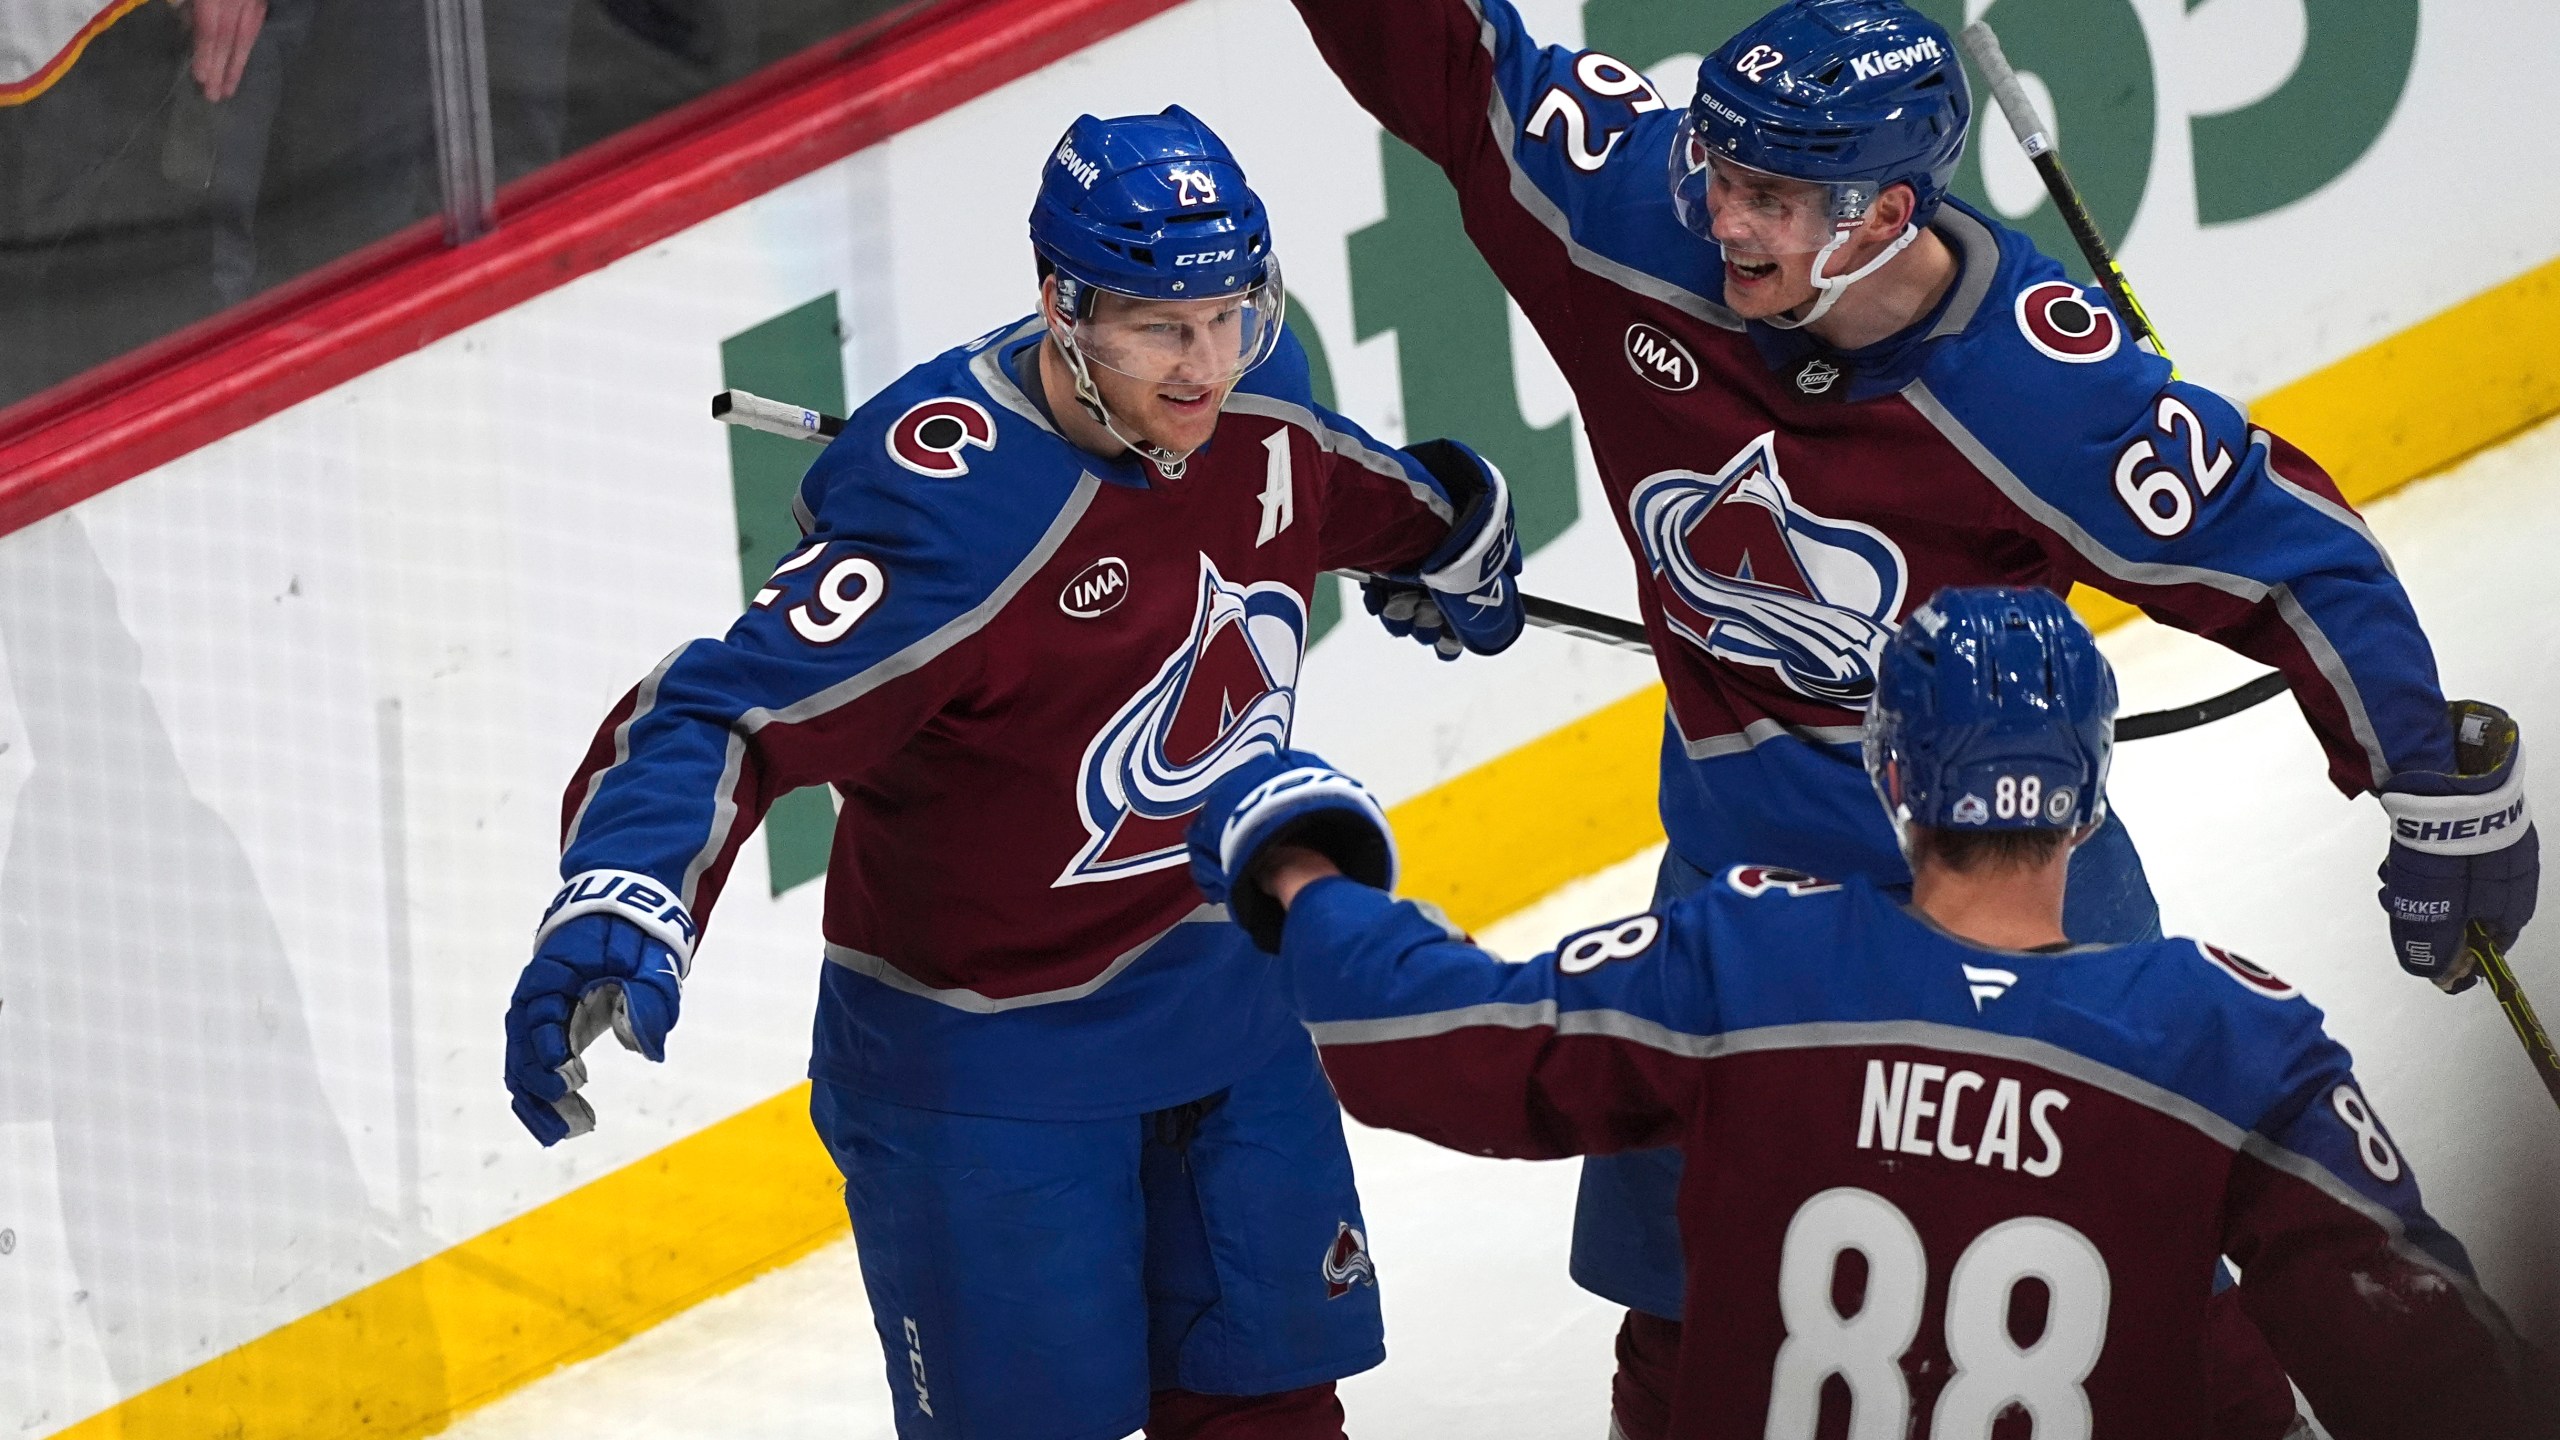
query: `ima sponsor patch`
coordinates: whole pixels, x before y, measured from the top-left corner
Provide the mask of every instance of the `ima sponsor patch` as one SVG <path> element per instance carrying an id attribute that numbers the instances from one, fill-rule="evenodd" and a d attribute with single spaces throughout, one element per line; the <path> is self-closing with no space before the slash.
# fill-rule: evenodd
<path id="1" fill-rule="evenodd" d="M 1107 556 L 1093 562 L 1068 581 L 1060 593 L 1059 606 L 1070 617 L 1082 619 L 1096 618 L 1119 605 L 1129 591 L 1130 577 L 1127 565 L 1121 557 Z"/>
<path id="2" fill-rule="evenodd" d="M 2015 310 L 2018 327 L 2036 350 L 2053 360 L 2077 364 L 2097 363 L 2114 355 L 2121 344 L 2122 330 L 2115 316 L 2103 306 L 2092 303 L 2078 286 L 2063 281 L 2047 281 L 2029 287 L 2016 298 Z"/>
<path id="3" fill-rule="evenodd" d="M 2299 997 L 2299 990 L 2270 971 L 2242 956 L 2213 945 L 2197 942 L 2200 953 L 2218 970 L 2254 993 L 2276 1000 L 2285 1000 Z"/>
<path id="4" fill-rule="evenodd" d="M 938 397 L 913 405 L 888 428 L 884 444 L 891 459 L 912 472 L 932 478 L 956 478 L 970 473 L 964 450 L 971 447 L 992 452 L 996 442 L 996 425 L 986 409 L 972 400 L 959 397 Z"/>
<path id="5" fill-rule="evenodd" d="M 1345 1221 L 1338 1222 L 1338 1231 L 1325 1256 L 1322 1268 L 1329 1300 L 1341 1298 L 1358 1285 L 1375 1286 L 1374 1264 L 1366 1250 L 1365 1234 Z"/>
<path id="6" fill-rule="evenodd" d="M 1629 327 L 1624 336 L 1624 351 L 1629 364 L 1640 377 L 1659 388 L 1676 393 L 1694 388 L 1700 377 L 1699 367 L 1693 356 L 1678 339 L 1648 323 L 1638 322 Z"/>

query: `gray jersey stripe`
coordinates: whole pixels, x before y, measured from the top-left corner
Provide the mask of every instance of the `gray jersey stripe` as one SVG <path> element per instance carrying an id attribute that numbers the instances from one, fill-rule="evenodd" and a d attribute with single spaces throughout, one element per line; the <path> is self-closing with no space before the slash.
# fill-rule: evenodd
<path id="1" fill-rule="evenodd" d="M 2372 547 L 2387 572 L 2397 578 L 2396 568 L 2386 550 L 2361 517 L 2351 510 L 2285 476 L 2274 464 L 2270 434 L 2262 429 L 2251 429 L 2251 445 L 2268 449 L 2269 455 L 2265 465 L 2266 473 L 2284 491 L 2324 516 L 2355 531 Z"/>
<path id="2" fill-rule="evenodd" d="M 2199 585 L 2218 590 L 2254 605 L 2265 598 L 2270 588 L 2245 576 L 2187 565 L 2129 560 L 2106 547 L 2066 513 L 2037 495 L 1934 396 L 1923 380 L 1915 379 L 1901 391 L 1905 398 L 2014 505 L 2071 545 L 2082 557 L 2105 574 L 2128 583 L 2156 586 Z"/>
<path id="3" fill-rule="evenodd" d="M 1929 227 L 1953 244 L 1959 253 L 1962 268 L 1960 282 L 1938 325 L 1931 330 L 1928 340 L 1961 333 L 1972 324 L 1998 270 L 2000 258 L 1997 239 L 1989 228 L 1971 216 L 1953 209 L 1942 209 Z"/>
<path id="4" fill-rule="evenodd" d="M 1231 392 L 1221 409 L 1272 418 L 1308 431 L 1322 450 L 1344 457 L 1371 471 L 1403 483 L 1414 496 L 1445 523 L 1455 518 L 1450 504 L 1427 486 L 1415 480 L 1397 459 L 1364 443 L 1359 437 L 1330 427 L 1311 409 L 1274 397 L 1238 391 Z"/>
<path id="5" fill-rule="evenodd" d="M 1048 433 L 1057 434 L 1048 417 L 1020 388 L 1001 360 L 1002 353 L 1021 340 L 1046 328 L 1039 316 L 1034 316 L 989 344 L 970 361 L 970 370 L 990 397 L 1005 409 Z"/>
<path id="6" fill-rule="evenodd" d="M 1574 265 L 1629 290 L 1665 304 L 1721 329 L 1742 330 L 1743 322 L 1731 310 L 1696 293 L 1590 250 L 1573 236 L 1569 220 L 1519 164 L 1513 148 L 1519 134 L 1497 80 L 1489 86 L 1488 118 L 1496 146 L 1510 173 L 1513 199 L 1561 242 Z M 1467 0 L 1471 12 L 1479 19 L 1483 48 L 1499 64 L 1497 37 L 1478 0 Z"/>
<path id="7" fill-rule="evenodd" d="M 1863 739 L 1863 725 L 1812 727 L 1793 726 L 1765 717 L 1747 725 L 1741 733 L 1721 735 L 1693 741 L 1683 737 L 1684 751 L 1691 760 L 1703 760 L 1747 751 L 1773 740 L 1788 736 L 1818 745 L 1857 743 Z"/>
<path id="8" fill-rule="evenodd" d="M 689 641 L 670 652 L 644 679 L 636 691 L 634 710 L 614 731 L 614 760 L 591 778 L 567 829 L 561 848 L 564 854 L 576 843 L 585 816 L 608 776 L 628 761 L 630 753 L 630 734 L 634 725 L 653 710 L 662 679 L 693 642 Z"/>
<path id="9" fill-rule="evenodd" d="M 1225 922 L 1229 914 L 1224 906 L 1203 904 L 1166 929 L 1114 958 L 1100 973 L 1080 985 L 1018 996 L 995 998 L 965 987 L 941 988 L 929 986 L 879 956 L 832 943 L 825 945 L 826 960 L 903 992 L 969 1013 L 990 1014 L 1080 1000 L 1098 991 L 1178 928 L 1189 924 Z"/>
<path id="10" fill-rule="evenodd" d="M 2307 613 L 2289 586 L 2277 586 L 2273 593 L 2279 613 L 2309 654 L 2341 704 L 2354 737 L 2365 753 L 2372 775 L 2372 785 L 2377 789 L 2391 777 L 2391 769 L 2353 675 L 2316 621 Z"/>

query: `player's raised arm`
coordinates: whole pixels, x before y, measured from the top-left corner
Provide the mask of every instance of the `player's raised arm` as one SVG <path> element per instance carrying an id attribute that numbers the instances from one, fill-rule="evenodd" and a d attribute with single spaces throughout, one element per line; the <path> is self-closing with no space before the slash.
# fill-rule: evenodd
<path id="1" fill-rule="evenodd" d="M 2528 1420 L 2524 1353 L 2504 1314 L 2478 1287 L 2465 1250 L 2424 1210 L 2413 1170 L 2356 1082 L 2343 1049 L 2322 1035 L 2297 1057 L 2292 1098 L 2244 1141 L 2226 1198 L 2224 1250 L 2241 1269 L 2243 1305 L 2336 1440 L 2412 1440 L 2440 1436 L 2519 1437 L 2549 1433 Z"/>
<path id="2" fill-rule="evenodd" d="M 1629 228 L 1626 201 L 1663 195 L 1670 137 L 1678 117 L 1639 70 L 1607 54 L 1538 44 L 1507 0 L 1295 0 L 1318 48 L 1347 89 L 1385 128 L 1441 167 L 1457 190 L 1468 233 L 1534 324 L 1558 347 L 1569 323 L 1563 285 L 1569 267 L 1579 264 L 1618 274 L 1674 303 L 1709 308 L 1693 284 L 1639 275 L 1674 256 L 1681 275 L 1709 269 L 1690 254 L 1666 205 Z M 1613 211 L 1612 225 L 1585 225 L 1585 216 Z"/>
<path id="3" fill-rule="evenodd" d="M 723 638 L 695 640 L 676 650 L 610 711 L 563 798 L 562 886 L 537 929 L 535 952 L 510 1002 L 508 1080 L 518 1117 L 547 1145 L 593 1127 L 593 1112 L 576 1093 L 585 1073 L 577 1053 L 609 1027 L 628 1049 L 661 1060 L 695 944 L 738 852 L 775 799 L 798 787 L 850 780 L 901 745 L 971 677 L 973 617 L 1016 560 L 1037 565 L 1039 517 L 989 516 L 969 527 L 950 511 L 967 490 L 929 487 L 890 473 L 882 421 L 860 415 L 805 479 L 798 509 L 810 530 Z"/>
<path id="4" fill-rule="evenodd" d="M 1509 964 L 1473 945 L 1423 908 L 1384 893 L 1394 874 L 1393 842 L 1381 810 L 1360 784 L 1301 751 L 1258 759 L 1220 782 L 1189 833 L 1194 877 L 1264 948 L 1281 954 L 1300 1010 L 1347 1110 L 1366 1123 L 1402 1130 L 1469 1153 L 1537 1159 L 1670 1143 L 1690 1107 L 1713 1009 L 1703 966 L 1681 964 L 1676 917 L 1646 914 L 1587 931 L 1526 965 Z"/>
<path id="5" fill-rule="evenodd" d="M 2132 346 L 2098 294 L 2073 285 L 2038 256 L 2041 269 L 2015 275 L 2014 327 L 1997 327 L 1936 358 L 1907 393 L 1925 416 L 1969 453 L 2065 576 L 2134 602 L 2154 616 L 2281 669 L 2328 756 L 2330 779 L 2347 795 L 2375 791 L 2395 823 L 2383 895 L 2401 965 L 2452 990 L 2476 979 L 2463 962 L 2463 935 L 2474 922 L 2507 946 L 2532 915 L 2539 850 L 2521 788 L 2520 744 L 2511 720 L 2491 705 L 2445 702 L 2426 631 L 2380 544 L 2317 463 L 2211 390 L 2171 378 L 2166 361 Z"/>

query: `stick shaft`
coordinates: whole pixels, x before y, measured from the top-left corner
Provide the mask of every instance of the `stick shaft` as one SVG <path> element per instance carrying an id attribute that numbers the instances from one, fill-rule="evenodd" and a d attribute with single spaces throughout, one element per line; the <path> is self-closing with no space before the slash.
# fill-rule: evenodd
<path id="1" fill-rule="evenodd" d="M 712 416 L 728 424 L 823 445 L 842 431 L 844 419 L 731 389 L 713 396 Z M 1558 601 L 1523 593 L 1524 618 L 1531 625 L 1632 652 L 1653 655 L 1653 647 L 1642 623 Z M 2118 738 L 2131 740 L 2172 733 L 2215 721 L 2283 692 L 2286 687 L 2280 672 L 2272 672 L 2231 691 L 2195 705 L 2118 719 Z M 1363 572 L 1345 570 L 1331 572 L 1361 583 L 1373 577 Z"/>
<path id="2" fill-rule="evenodd" d="M 2506 957 L 2479 926 L 2474 925 L 2469 942 L 2490 991 L 2500 1005 L 2543 1086 L 2556 1104 L 2560 1106 L 2560 1054 L 2517 980 Z"/>
<path id="3" fill-rule="evenodd" d="M 2060 159 L 2059 148 L 2003 52 L 1996 35 L 1986 23 L 1978 21 L 1965 28 L 1958 45 L 1983 76 L 2096 279 L 2132 332 L 2132 339 L 2167 359 L 2168 352 Z"/>

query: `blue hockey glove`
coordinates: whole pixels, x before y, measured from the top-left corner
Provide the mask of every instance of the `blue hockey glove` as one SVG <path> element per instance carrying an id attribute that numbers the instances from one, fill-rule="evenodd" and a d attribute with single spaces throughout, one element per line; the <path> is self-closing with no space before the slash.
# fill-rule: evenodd
<path id="1" fill-rule="evenodd" d="M 1397 864 L 1391 830 L 1377 801 L 1358 781 L 1327 766 L 1320 757 L 1299 751 L 1260 755 L 1228 773 L 1210 788 L 1186 836 L 1194 881 L 1212 903 L 1227 905 L 1231 916 L 1265 952 L 1278 953 L 1286 911 L 1258 881 L 1257 870 L 1263 857 L 1274 844 L 1299 845 L 1325 855 L 1349 877 L 1382 890 L 1393 887 Z"/>
<path id="2" fill-rule="evenodd" d="M 2511 946 L 2535 910 L 2539 871 L 2538 838 L 2528 809 L 2518 726 L 2504 711 L 2481 702 L 2460 700 L 2447 706 L 2456 734 L 2456 774 L 2413 773 L 2394 776 L 2378 796 L 2394 827 L 2390 851 L 2380 870 L 2380 900 L 2389 915 L 2394 949 L 2403 968 L 2457 994 L 2478 980 L 2478 959 L 2465 940 L 2474 924 L 2501 950 Z"/>
<path id="3" fill-rule="evenodd" d="M 682 981 L 689 968 L 695 926 L 681 904 L 647 876 L 617 871 L 589 871 L 563 886 L 537 931 L 534 957 L 522 973 L 507 1010 L 505 1078 L 516 1116 L 545 1147 L 594 1129 L 594 1111 L 577 1092 L 587 1078 L 583 1050 L 609 1029 L 626 1048 L 654 1062 L 664 1060 L 666 1035 L 677 1020 Z"/>
<path id="4" fill-rule="evenodd" d="M 1429 439 L 1405 450 L 1439 481 L 1457 509 L 1449 533 L 1417 571 L 1376 576 L 1363 583 L 1363 603 L 1389 633 L 1431 646 L 1442 660 L 1454 659 L 1462 650 L 1491 655 L 1506 649 L 1520 633 L 1526 618 L 1514 579 L 1522 566 L 1513 508 L 1504 476 L 1491 463 L 1454 441 Z"/>

